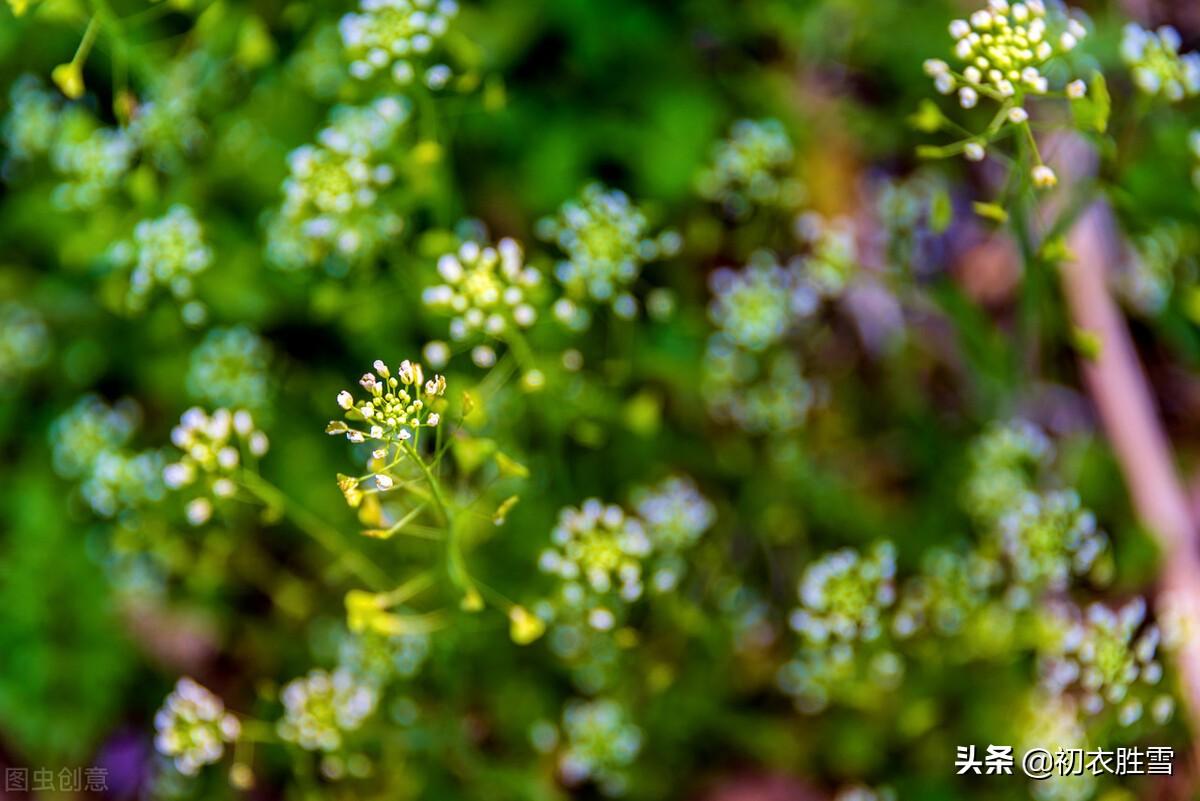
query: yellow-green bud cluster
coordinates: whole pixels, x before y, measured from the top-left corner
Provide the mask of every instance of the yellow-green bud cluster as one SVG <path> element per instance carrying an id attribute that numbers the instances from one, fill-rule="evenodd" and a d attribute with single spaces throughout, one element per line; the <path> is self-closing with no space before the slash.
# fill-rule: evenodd
<path id="1" fill-rule="evenodd" d="M 350 442 L 361 443 L 370 440 L 388 445 L 408 443 L 414 439 L 419 429 L 436 427 L 441 421 L 441 415 L 435 408 L 446 391 L 446 379 L 436 374 L 426 381 L 421 364 L 404 360 L 394 374 L 381 359 L 373 363 L 375 371 L 364 374 L 358 383 L 369 394 L 366 400 L 356 400 L 351 392 L 344 390 L 337 395 L 336 402 L 345 412 L 346 419 L 363 427 L 352 426 L 342 421 L 331 421 L 326 430 L 330 435 L 345 435 Z"/>

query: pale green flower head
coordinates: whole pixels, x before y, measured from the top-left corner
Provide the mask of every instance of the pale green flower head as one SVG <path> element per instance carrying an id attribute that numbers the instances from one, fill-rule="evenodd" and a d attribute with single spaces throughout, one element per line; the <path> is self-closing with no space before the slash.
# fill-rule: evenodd
<path id="1" fill-rule="evenodd" d="M 872 641 L 883 633 L 884 614 L 895 603 L 895 550 L 891 543 L 884 542 L 877 545 L 865 556 L 850 548 L 839 550 L 825 556 L 808 566 L 801 577 L 798 589 L 800 604 L 792 613 L 789 620 L 791 627 L 807 641 L 818 644 L 832 640 L 841 642 Z"/>
<path id="2" fill-rule="evenodd" d="M 288 155 L 289 176 L 283 183 L 284 204 L 268 226 L 268 255 L 272 264 L 283 269 L 303 269 L 331 260 L 350 266 L 368 261 L 402 228 L 402 220 L 378 195 L 394 183 L 395 169 L 382 154 L 392 147 L 409 113 L 406 99 L 391 96 L 380 98 L 365 107 L 338 107 L 331 113 L 330 124 L 318 134 L 318 143 L 301 146 Z"/>
<path id="3" fill-rule="evenodd" d="M 458 12 L 458 4 L 453 0 L 360 0 L 358 12 L 345 14 L 338 24 L 346 54 L 351 60 L 349 70 L 353 77 L 364 81 L 381 72 L 387 73 L 395 83 L 404 86 L 412 83 L 422 65 L 428 60 L 438 44 L 445 36 Z M 422 77 L 427 87 L 435 89 L 443 87 L 451 76 L 450 68 L 443 64 L 435 64 L 424 70 Z"/>
<path id="4" fill-rule="evenodd" d="M 600 699 L 592 701 L 572 701 L 564 708 L 562 726 L 565 741 L 559 757 L 559 769 L 565 783 L 574 785 L 593 780 L 606 795 L 615 796 L 623 794 L 628 781 L 627 771 L 636 759 L 642 745 L 642 734 L 639 728 L 631 722 L 625 708 L 612 699 Z"/>
<path id="5" fill-rule="evenodd" d="M 348 670 L 339 669 L 331 673 L 316 668 L 305 676 L 289 682 L 282 690 L 281 697 L 284 707 L 284 717 L 277 723 L 277 730 L 281 738 L 310 751 L 336 752 L 342 749 L 346 735 L 358 729 L 366 718 L 373 714 L 379 700 L 376 688 L 358 679 Z"/>
<path id="6" fill-rule="evenodd" d="M 129 286 L 126 301 L 132 310 L 144 310 L 156 289 L 163 288 L 180 301 L 193 297 L 195 277 L 209 268 L 213 259 L 213 252 L 206 242 L 201 225 L 190 208 L 183 205 L 175 205 L 162 217 L 142 220 L 135 226 L 131 240 L 117 243 L 110 252 L 113 262 L 130 267 Z"/>
<path id="7" fill-rule="evenodd" d="M 568 258 L 557 263 L 555 275 L 572 299 L 578 301 L 587 299 L 611 305 L 620 316 L 631 317 L 636 311 L 636 303 L 628 290 L 637 279 L 644 264 L 677 254 L 682 244 L 677 233 L 670 231 L 650 236 L 648 219 L 625 193 L 594 183 L 585 187 L 579 199 L 564 203 L 556 216 L 545 218 L 538 223 L 538 233 L 541 238 L 555 242 Z"/>
<path id="8" fill-rule="evenodd" d="M 1182 56 L 1178 51 L 1183 41 L 1178 31 L 1170 26 L 1163 26 L 1154 31 L 1144 29 L 1134 23 L 1125 25 L 1121 46 L 1122 58 L 1130 69 L 1138 89 L 1148 95 L 1162 98 L 1170 102 L 1176 102 L 1200 93 L 1200 53 L 1192 52 Z"/>
<path id="9" fill-rule="evenodd" d="M 46 154 L 57 136 L 61 114 L 61 104 L 57 95 L 45 89 L 41 81 L 35 76 L 26 74 L 21 76 L 14 82 L 10 91 L 10 112 L 5 116 L 0 132 L 9 157 L 13 159 L 26 160 Z"/>
<path id="10" fill-rule="evenodd" d="M 1146 623 L 1146 603 L 1137 597 L 1116 610 L 1095 602 L 1083 612 L 1073 606 L 1059 606 L 1056 611 L 1056 636 L 1042 655 L 1043 685 L 1051 692 L 1059 695 L 1074 693 L 1080 696 L 1083 710 L 1095 716 L 1107 708 L 1115 709 L 1117 722 L 1126 727 L 1136 722 L 1148 711 L 1156 723 L 1162 724 L 1172 711 L 1168 693 L 1158 688 L 1163 676 L 1163 667 L 1158 655 L 1161 636 L 1158 626 Z"/>
<path id="11" fill-rule="evenodd" d="M 195 775 L 205 765 L 217 762 L 222 758 L 227 743 L 235 742 L 241 734 L 240 724 L 235 716 L 227 712 L 221 699 L 189 678 L 180 679 L 155 717 L 155 746 L 159 753 L 171 758 L 179 772 L 188 776 Z"/>
<path id="12" fill-rule="evenodd" d="M 1022 608 L 1041 592 L 1066 590 L 1071 576 L 1087 576 L 1097 564 L 1099 556 L 1107 547 L 1107 537 L 1097 529 L 1094 515 L 1082 507 L 1078 495 L 1071 491 L 1054 491 L 1040 494 L 1028 492 L 1020 500 L 1019 504 L 1000 519 L 998 527 L 999 547 L 1011 571 L 1014 584 L 1010 589 L 1010 602 Z"/>
<path id="13" fill-rule="evenodd" d="M 34 309 L 22 303 L 8 301 L 0 303 L 0 396 L 4 395 L 13 384 L 45 363 L 50 352 L 50 337 L 48 328 L 42 316 Z"/>
<path id="14" fill-rule="evenodd" d="M 539 560 L 539 569 L 563 580 L 563 598 L 566 605 L 586 610 L 589 624 L 599 630 L 612 629 L 623 604 L 635 601 L 643 595 L 642 562 L 653 550 L 642 521 L 626 514 L 619 506 L 591 498 L 578 507 L 567 507 L 560 512 L 558 524 L 551 533 L 552 546 L 543 551 Z"/>
<path id="15" fill-rule="evenodd" d="M 755 120 L 743 119 L 735 122 L 727 138 L 715 145 L 711 162 L 697 177 L 697 188 L 705 199 L 721 203 L 734 217 L 745 216 L 754 206 L 794 207 L 803 197 L 803 187 L 793 175 L 795 154 L 793 146 L 782 123 L 774 119 Z"/>
<path id="16" fill-rule="evenodd" d="M 542 283 L 542 273 L 535 268 L 524 264 L 524 256 L 520 244 L 512 239 L 504 238 L 493 247 L 469 241 L 462 244 L 456 252 L 445 254 L 438 260 L 437 270 L 443 283 L 428 287 L 423 294 L 423 302 L 434 310 L 451 315 L 450 339 L 461 342 L 476 336 L 502 337 L 508 331 L 525 329 L 533 325 L 538 316 L 534 295 Z"/>
<path id="17" fill-rule="evenodd" d="M 189 392 L 194 398 L 218 406 L 256 410 L 264 408 L 270 399 L 270 381 L 268 373 L 270 354 L 267 343 L 244 325 L 228 328 L 216 328 L 209 331 L 204 340 L 191 354 L 187 383 Z"/>
<path id="18" fill-rule="evenodd" d="M 55 190 L 54 199 L 61 207 L 72 209 L 88 209 L 96 206 L 117 186 L 132 166 L 137 149 L 134 139 L 123 129 L 101 127 L 91 115 L 78 105 L 67 108 L 61 116 L 57 136 L 50 149 L 51 166 L 65 179 Z"/>
<path id="19" fill-rule="evenodd" d="M 60 475 L 69 478 L 79 478 L 90 473 L 97 459 L 104 453 L 116 451 L 128 443 L 140 419 L 140 411 L 132 401 L 124 400 L 111 406 L 95 395 L 87 395 L 51 424 L 50 433 L 55 469 Z"/>

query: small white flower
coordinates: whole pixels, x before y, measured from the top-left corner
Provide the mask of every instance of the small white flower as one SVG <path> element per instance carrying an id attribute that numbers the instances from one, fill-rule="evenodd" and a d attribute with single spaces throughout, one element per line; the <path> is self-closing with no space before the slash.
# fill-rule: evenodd
<path id="1" fill-rule="evenodd" d="M 386 491 L 392 489 L 394 485 L 393 479 L 389 476 L 380 474 L 381 475 L 376 475 L 375 480 L 376 487 L 381 491 Z"/>
<path id="2" fill-rule="evenodd" d="M 973 162 L 977 162 L 981 161 L 985 158 L 986 152 L 983 146 L 976 142 L 969 142 L 964 149 L 964 155 L 966 159 Z"/>
<path id="3" fill-rule="evenodd" d="M 352 408 L 354 404 L 353 397 L 348 391 L 343 390 L 337 394 L 337 402 L 340 407 L 345 410 L 348 410 Z"/>
<path id="4" fill-rule="evenodd" d="M 440 422 L 440 415 L 436 413 L 431 413 L 427 419 L 427 424 L 430 426 L 437 426 Z"/>
<path id="5" fill-rule="evenodd" d="M 1026 122 L 1028 119 L 1028 114 L 1024 108 L 1020 107 L 1015 107 L 1008 112 L 1008 119 L 1015 124 L 1020 124 Z"/>
<path id="6" fill-rule="evenodd" d="M 1035 187 L 1044 189 L 1054 187 L 1057 183 L 1057 176 L 1051 168 L 1045 165 L 1036 165 L 1032 171 L 1032 180 Z"/>
<path id="7" fill-rule="evenodd" d="M 978 101 L 978 95 L 976 91 L 969 87 L 965 87 L 959 90 L 959 101 L 961 106 L 965 109 L 970 109 L 975 107 Z"/>
<path id="8" fill-rule="evenodd" d="M 1087 88 L 1085 83 L 1081 80 L 1076 80 L 1069 83 L 1066 87 L 1066 93 L 1069 98 L 1074 99 L 1080 99 L 1086 95 Z"/>

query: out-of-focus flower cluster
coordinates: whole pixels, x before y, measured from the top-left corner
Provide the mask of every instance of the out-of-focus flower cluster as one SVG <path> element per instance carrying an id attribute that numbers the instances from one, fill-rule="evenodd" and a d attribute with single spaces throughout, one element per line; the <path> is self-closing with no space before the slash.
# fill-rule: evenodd
<path id="1" fill-rule="evenodd" d="M 127 447 L 140 421 L 140 411 L 135 403 L 126 399 L 111 406 L 95 395 L 87 395 L 54 421 L 50 428 L 55 470 L 64 477 L 79 480 L 82 496 L 94 512 L 103 517 L 113 517 L 160 499 L 164 489 L 161 477 L 163 458 L 156 450 L 134 452 Z"/>
<path id="2" fill-rule="evenodd" d="M 799 582 L 800 605 L 790 614 L 789 625 L 799 636 L 798 652 L 779 672 L 779 684 L 805 711 L 817 711 L 843 694 L 854 694 L 894 686 L 903 674 L 903 661 L 886 643 L 886 616 L 895 604 L 895 551 L 891 543 L 882 542 L 865 555 L 851 549 L 843 549 L 827 555 L 807 566 Z"/>
<path id="3" fill-rule="evenodd" d="M 585 610 L 588 623 L 597 630 L 610 630 L 617 621 L 616 613 L 622 605 L 636 600 L 642 596 L 642 562 L 651 553 L 652 545 L 641 520 L 627 515 L 619 506 L 591 498 L 578 507 L 567 507 L 561 511 L 558 523 L 551 534 L 552 546 L 543 551 L 539 560 L 540 569 L 563 580 L 562 599 L 567 606 Z"/>
<path id="4" fill-rule="evenodd" d="M 1144 94 L 1160 97 L 1170 102 L 1176 102 L 1200 93 L 1200 53 L 1192 52 L 1182 56 L 1179 51 L 1182 41 L 1179 31 L 1170 26 L 1163 26 L 1153 31 L 1144 29 L 1135 23 L 1125 25 L 1121 45 L 1121 56 L 1131 71 L 1136 85 Z"/>
<path id="5" fill-rule="evenodd" d="M 226 710 L 221 699 L 188 677 L 179 680 L 174 690 L 169 694 L 155 717 L 155 746 L 160 753 L 172 758 L 175 767 L 182 773 L 189 776 L 194 775 L 205 765 L 217 762 L 222 758 L 226 744 L 237 740 L 242 730 L 237 718 Z"/>
<path id="6" fill-rule="evenodd" d="M 756 206 L 774 207 L 786 210 L 793 208 L 802 200 L 804 193 L 803 185 L 794 176 L 794 149 L 782 123 L 774 119 L 754 120 L 745 119 L 735 122 L 727 138 L 714 146 L 712 161 L 697 177 L 697 190 L 706 199 L 721 203 L 733 217 L 744 217 Z"/>
<path id="7" fill-rule="evenodd" d="M 643 523 L 653 551 L 650 585 L 655 591 L 664 592 L 675 588 L 686 569 L 684 554 L 715 523 L 716 511 L 713 505 L 700 491 L 690 478 L 683 476 L 672 476 L 654 486 L 637 488 L 632 495 L 633 506 Z"/>
<path id="8" fill-rule="evenodd" d="M 207 333 L 202 343 L 192 352 L 187 379 L 188 392 L 197 400 L 217 406 L 255 410 L 264 409 L 272 395 L 268 370 L 270 355 L 267 343 L 244 325 L 227 328 L 214 328 Z"/>
<path id="9" fill-rule="evenodd" d="M 193 296 L 195 277 L 209 268 L 213 259 L 212 249 L 205 242 L 200 223 L 188 207 L 176 204 L 162 217 L 143 220 L 134 227 L 132 240 L 115 243 L 110 252 L 110 257 L 116 265 L 130 269 L 127 303 L 132 310 L 143 310 L 157 287 L 167 288 L 177 300 L 186 301 Z"/>
<path id="10" fill-rule="evenodd" d="M 1154 723 L 1163 724 L 1173 712 L 1173 701 L 1170 695 L 1159 687 L 1164 672 L 1157 653 L 1161 638 L 1159 628 L 1152 624 L 1146 625 L 1146 604 L 1138 597 L 1116 610 L 1099 603 L 1090 604 L 1082 614 L 1074 605 L 1057 608 L 1058 619 L 1052 624 L 1057 630 L 1057 635 L 1042 656 L 1043 683 L 1050 692 L 1061 695 L 1072 692 L 1080 693 L 1083 709 L 1090 714 L 1098 714 L 1110 705 L 1116 709 L 1117 722 L 1126 727 L 1141 719 L 1148 707 Z"/>
<path id="11" fill-rule="evenodd" d="M 186 517 L 192 525 L 202 525 L 212 517 L 214 499 L 230 499 L 238 493 L 240 472 L 246 464 L 264 455 L 270 446 L 266 434 L 256 428 L 253 417 L 248 411 L 219 408 L 209 414 L 197 406 L 183 413 L 179 424 L 171 431 L 171 442 L 182 452 L 178 460 L 164 467 L 163 478 L 171 489 L 198 488 L 199 494 L 186 504 Z"/>
<path id="12" fill-rule="evenodd" d="M 370 261 L 402 226 L 402 219 L 389 203 L 380 199 L 380 194 L 394 183 L 396 172 L 388 156 L 409 113 L 405 99 L 387 96 L 362 107 L 339 106 L 331 112 L 330 124 L 319 133 L 317 143 L 299 147 L 288 156 L 290 174 L 283 184 L 284 203 L 269 224 L 267 250 L 271 263 L 285 269 L 302 269 L 330 261 L 330 265 L 351 266 Z"/>
<path id="13" fill-rule="evenodd" d="M 430 55 L 448 30 L 451 22 L 458 12 L 458 4 L 453 0 L 361 0 L 358 12 L 345 14 L 338 25 L 347 56 L 351 59 L 349 71 L 357 79 L 367 79 L 382 71 L 387 71 L 395 83 L 404 86 L 410 84 L 417 75 L 417 70 Z M 422 74 L 422 80 L 431 89 L 443 88 L 452 75 L 449 65 L 439 63 L 427 67 Z"/>
<path id="14" fill-rule="evenodd" d="M 0 302 L 0 396 L 7 394 L 5 389 L 11 389 L 21 379 L 45 363 L 50 352 L 50 337 L 48 328 L 41 314 L 31 307 L 15 301 Z"/>
<path id="15" fill-rule="evenodd" d="M 278 722 L 277 729 L 280 737 L 307 750 L 333 752 L 342 750 L 347 735 L 358 729 L 366 718 L 374 712 L 378 702 L 378 694 L 373 686 L 360 682 L 348 670 L 338 669 L 332 673 L 316 669 L 304 676 L 293 680 L 284 687 L 281 696 L 284 707 L 284 717 Z"/>
<path id="16" fill-rule="evenodd" d="M 675 255 L 683 244 L 677 232 L 666 231 L 652 237 L 648 231 L 649 223 L 645 215 L 625 193 L 594 183 L 585 187 L 579 199 L 563 203 L 556 216 L 540 219 L 537 228 L 539 236 L 556 244 L 567 256 L 556 264 L 555 275 L 568 294 L 554 305 L 554 315 L 571 328 L 585 328 L 590 320 L 589 311 L 579 304 L 588 300 L 611 305 L 615 313 L 624 318 L 632 318 L 637 312 L 637 302 L 630 291 L 645 264 Z"/>
<path id="17" fill-rule="evenodd" d="M 813 287 L 802 279 L 799 260 L 783 268 L 772 254 L 760 250 L 741 271 L 722 268 L 712 272 L 709 282 L 713 295 L 708 314 L 718 330 L 708 342 L 702 379 L 709 410 L 719 419 L 728 419 L 753 432 L 794 429 L 803 423 L 812 400 L 813 390 L 802 375 L 796 355 L 780 347 L 785 337 L 815 310 L 817 297 Z"/>
<path id="18" fill-rule="evenodd" d="M 630 721 L 626 709 L 613 699 L 600 699 L 591 701 L 575 701 L 568 703 L 564 709 L 562 720 L 564 741 L 559 757 L 559 769 L 565 783 L 575 785 L 588 781 L 594 782 L 605 795 L 616 796 L 623 794 L 628 782 L 628 772 L 642 747 L 642 731 Z"/>
<path id="19" fill-rule="evenodd" d="M 464 242 L 456 253 L 445 254 L 438 260 L 437 269 L 443 283 L 427 288 L 423 294 L 424 303 L 433 309 L 452 315 L 449 334 L 452 340 L 463 341 L 480 334 L 500 339 L 509 331 L 528 328 L 536 321 L 538 314 L 532 295 L 542 284 L 542 273 L 533 267 L 525 265 L 521 245 L 513 239 L 504 238 L 494 247 L 481 245 L 472 241 Z"/>

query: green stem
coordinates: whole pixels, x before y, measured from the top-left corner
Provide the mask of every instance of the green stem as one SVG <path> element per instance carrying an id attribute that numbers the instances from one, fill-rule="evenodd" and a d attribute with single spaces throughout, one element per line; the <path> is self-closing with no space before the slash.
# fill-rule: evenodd
<path id="1" fill-rule="evenodd" d="M 295 503 L 282 491 L 256 473 L 247 470 L 242 473 L 242 486 L 266 505 L 283 513 L 301 530 L 338 557 L 355 576 L 373 589 L 379 590 L 389 584 L 387 576 L 377 567 L 360 553 L 347 545 L 337 531 L 307 510 Z"/>
<path id="2" fill-rule="evenodd" d="M 451 579 L 468 597 L 478 596 L 478 592 L 467 571 L 461 543 L 460 530 L 445 498 L 439 481 L 419 454 L 412 446 L 406 443 L 402 446 L 422 472 L 430 488 L 435 505 L 446 528 L 446 542 L 448 571 Z"/>

